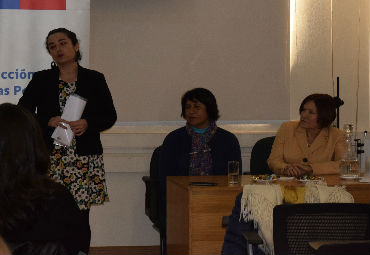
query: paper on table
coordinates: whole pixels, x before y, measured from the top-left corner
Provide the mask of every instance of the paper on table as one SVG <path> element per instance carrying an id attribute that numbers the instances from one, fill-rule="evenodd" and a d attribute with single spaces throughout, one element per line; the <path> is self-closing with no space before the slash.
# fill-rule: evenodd
<path id="1" fill-rule="evenodd" d="M 86 104 L 87 100 L 83 98 L 76 94 L 71 94 L 68 98 L 65 105 L 63 113 L 61 117 L 63 119 L 67 121 L 72 121 L 79 120 L 81 117 Z M 54 131 L 51 137 L 54 139 L 54 143 L 59 145 L 66 146 L 70 146 L 74 135 L 69 125 L 64 123 L 62 124 L 68 129 L 64 129 L 58 126 Z"/>

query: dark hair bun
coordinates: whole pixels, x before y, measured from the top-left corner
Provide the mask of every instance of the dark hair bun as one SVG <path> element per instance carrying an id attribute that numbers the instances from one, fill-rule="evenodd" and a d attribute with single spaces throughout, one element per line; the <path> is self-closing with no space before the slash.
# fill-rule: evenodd
<path id="1" fill-rule="evenodd" d="M 343 105 L 344 103 L 344 101 L 340 98 L 338 96 L 334 96 L 336 97 L 333 97 L 334 105 L 337 107 L 339 107 Z"/>

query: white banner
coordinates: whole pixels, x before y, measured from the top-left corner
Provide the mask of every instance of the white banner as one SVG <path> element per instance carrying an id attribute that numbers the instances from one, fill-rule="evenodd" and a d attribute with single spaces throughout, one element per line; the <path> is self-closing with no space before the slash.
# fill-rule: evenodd
<path id="1" fill-rule="evenodd" d="M 0 103 L 8 102 L 17 103 L 34 72 L 44 69 L 49 69 L 52 59 L 45 48 L 45 40 L 49 31 L 56 28 L 63 27 L 75 32 L 80 42 L 80 51 L 82 55 L 81 66 L 88 67 L 89 60 L 89 44 L 90 22 L 90 0 L 0 0 Z"/>

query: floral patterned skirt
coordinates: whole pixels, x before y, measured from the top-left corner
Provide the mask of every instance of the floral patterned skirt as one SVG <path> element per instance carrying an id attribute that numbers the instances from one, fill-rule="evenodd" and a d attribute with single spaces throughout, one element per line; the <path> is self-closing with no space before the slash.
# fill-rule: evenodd
<path id="1" fill-rule="evenodd" d="M 103 155 L 97 155 L 79 156 L 75 153 L 76 149 L 75 139 L 73 139 L 71 147 L 64 147 L 55 145 L 50 157 L 51 163 L 50 175 L 55 181 L 64 185 L 71 193 L 80 209 L 81 210 L 85 210 L 90 209 L 91 205 L 96 204 L 102 204 L 107 201 L 109 201 L 106 184 L 103 159 Z"/>

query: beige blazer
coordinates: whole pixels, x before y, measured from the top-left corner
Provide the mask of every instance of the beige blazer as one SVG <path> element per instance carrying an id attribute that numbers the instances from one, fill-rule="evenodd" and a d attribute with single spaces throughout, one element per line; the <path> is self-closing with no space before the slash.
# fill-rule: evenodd
<path id="1" fill-rule="evenodd" d="M 298 163 L 310 165 L 312 167 L 314 175 L 329 174 L 339 174 L 339 163 L 343 156 L 346 148 L 346 144 L 343 132 L 336 127 L 323 128 L 313 142 L 309 148 L 308 145 L 305 129 L 298 126 L 299 121 L 290 121 L 282 124 L 279 129 L 273 145 L 271 153 L 268 159 L 268 164 L 271 170 L 276 174 L 280 175 L 285 167 L 289 164 L 294 163 Z"/>

